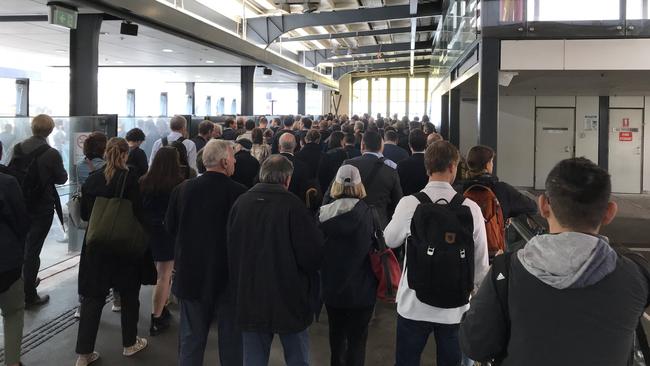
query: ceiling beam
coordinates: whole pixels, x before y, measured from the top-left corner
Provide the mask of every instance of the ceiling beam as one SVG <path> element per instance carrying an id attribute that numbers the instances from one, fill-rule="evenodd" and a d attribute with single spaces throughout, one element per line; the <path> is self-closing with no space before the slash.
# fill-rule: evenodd
<path id="1" fill-rule="evenodd" d="M 383 7 L 323 12 L 317 13 L 295 14 L 287 14 L 275 16 L 261 17 L 251 18 L 247 19 L 247 34 L 250 36 L 256 35 L 256 37 L 268 46 L 278 38 L 290 31 L 301 28 L 308 27 L 344 24 L 391 20 L 400 19 L 410 19 L 416 17 L 428 17 L 442 15 L 442 1 L 424 4 L 419 7 L 416 14 L 410 14 L 411 5 L 406 5 Z"/>
<path id="2" fill-rule="evenodd" d="M 332 50 L 317 50 L 303 51 L 299 52 L 299 57 L 302 61 L 305 67 L 317 67 L 320 63 L 329 62 L 335 56 L 347 56 L 371 54 L 377 54 L 383 52 L 393 52 L 423 50 L 431 49 L 431 44 L 429 41 L 415 42 L 415 48 L 411 50 L 411 43 L 399 43 L 362 46 L 354 48 L 340 48 Z"/>
<path id="3" fill-rule="evenodd" d="M 286 37 L 280 38 L 280 42 L 298 42 L 318 40 L 323 40 L 369 36 L 408 33 L 412 31 L 411 27 L 401 27 L 397 28 L 380 29 L 363 31 L 349 32 L 345 32 L 330 34 L 322 34 L 294 37 Z M 431 25 L 417 27 L 416 32 L 434 32 L 437 27 L 437 22 Z"/>
<path id="4" fill-rule="evenodd" d="M 1 15 L 0 18 L 0 22 L 35 22 L 48 21 L 48 15 Z"/>
<path id="5" fill-rule="evenodd" d="M 417 18 L 411 18 L 411 37 L 410 41 L 411 45 L 410 60 L 410 74 L 413 75 L 414 69 L 414 61 L 415 59 L 414 54 L 415 44 L 417 36 L 417 30 L 416 32 L 417 24 Z M 410 10 L 411 14 L 416 14 L 418 6 L 418 0 L 410 0 Z"/>
<path id="6" fill-rule="evenodd" d="M 376 55 L 360 56 L 356 56 L 340 58 L 331 58 L 324 61 L 324 63 L 331 63 L 336 65 L 338 63 L 354 62 L 358 61 L 381 60 L 387 60 L 401 58 L 410 57 L 410 51 L 406 52 L 407 53 L 401 52 L 390 55 L 383 55 L 378 59 Z M 431 51 L 422 51 L 418 52 L 414 52 L 414 56 L 417 57 L 432 56 Z"/>
<path id="7" fill-rule="evenodd" d="M 333 78 L 336 80 L 340 79 L 343 75 L 353 72 L 358 71 L 374 71 L 394 69 L 408 69 L 410 66 L 410 61 L 405 61 L 401 62 L 392 62 L 380 63 L 364 65 L 362 67 L 347 65 L 349 66 L 341 66 L 333 68 Z M 431 66 L 431 60 L 417 60 L 413 63 L 415 67 L 424 67 Z"/>

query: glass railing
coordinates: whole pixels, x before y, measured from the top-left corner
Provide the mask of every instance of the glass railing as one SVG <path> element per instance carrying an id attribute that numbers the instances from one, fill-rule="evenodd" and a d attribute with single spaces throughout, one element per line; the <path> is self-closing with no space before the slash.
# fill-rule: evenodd
<path id="1" fill-rule="evenodd" d="M 455 63 L 468 51 L 474 46 L 478 39 L 479 21 L 479 12 L 480 0 L 452 0 L 450 3 L 446 13 L 438 24 L 438 28 L 433 43 L 433 53 L 432 64 L 434 67 L 433 74 L 446 74 Z"/>

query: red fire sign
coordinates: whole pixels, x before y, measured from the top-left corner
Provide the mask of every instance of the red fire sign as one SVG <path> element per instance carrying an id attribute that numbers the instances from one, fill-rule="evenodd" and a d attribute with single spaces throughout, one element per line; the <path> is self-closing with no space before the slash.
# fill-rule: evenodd
<path id="1" fill-rule="evenodd" d="M 625 142 L 629 142 L 633 141 L 633 133 L 631 132 L 619 132 L 619 141 Z"/>

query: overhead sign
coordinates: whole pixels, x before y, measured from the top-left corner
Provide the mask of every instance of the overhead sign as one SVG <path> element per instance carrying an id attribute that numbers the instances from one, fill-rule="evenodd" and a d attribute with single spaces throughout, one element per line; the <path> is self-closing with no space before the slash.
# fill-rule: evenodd
<path id="1" fill-rule="evenodd" d="M 57 5 L 49 5 L 48 23 L 52 24 L 70 29 L 77 29 L 77 19 L 78 15 L 77 11 Z"/>

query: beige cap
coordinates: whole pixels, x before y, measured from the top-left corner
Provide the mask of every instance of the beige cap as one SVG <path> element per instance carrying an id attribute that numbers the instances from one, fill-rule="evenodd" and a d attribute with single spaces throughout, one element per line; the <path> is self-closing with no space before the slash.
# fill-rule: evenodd
<path id="1" fill-rule="evenodd" d="M 361 177 L 358 169 L 351 165 L 344 165 L 339 168 L 334 181 L 345 186 L 355 186 L 362 183 Z"/>

